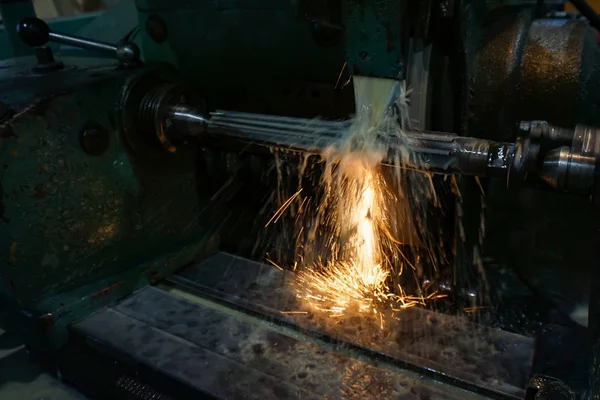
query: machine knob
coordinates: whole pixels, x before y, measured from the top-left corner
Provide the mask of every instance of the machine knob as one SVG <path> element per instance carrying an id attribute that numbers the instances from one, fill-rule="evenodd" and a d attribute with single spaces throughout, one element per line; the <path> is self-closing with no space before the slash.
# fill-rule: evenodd
<path id="1" fill-rule="evenodd" d="M 34 47 L 38 47 L 47 44 L 50 38 L 50 28 L 44 21 L 38 18 L 26 18 L 18 23 L 17 28 L 17 32 L 21 40 L 28 45 Z"/>
<path id="2" fill-rule="evenodd" d="M 137 45 L 133 43 L 124 41 L 118 44 L 114 44 L 82 38 L 77 36 L 64 34 L 52 31 L 46 23 L 40 19 L 36 18 L 26 18 L 17 24 L 17 31 L 21 40 L 30 46 L 35 47 L 43 46 L 49 42 L 53 42 L 60 43 L 75 47 L 96 51 L 100 51 L 109 53 L 123 64 L 127 65 L 138 64 L 140 61 L 140 51 Z"/>

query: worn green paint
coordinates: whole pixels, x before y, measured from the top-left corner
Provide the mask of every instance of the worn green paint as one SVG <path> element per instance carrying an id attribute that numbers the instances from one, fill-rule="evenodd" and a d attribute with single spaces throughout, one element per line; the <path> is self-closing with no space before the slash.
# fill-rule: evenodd
<path id="1" fill-rule="evenodd" d="M 117 275 L 111 276 L 62 294 L 48 298 L 21 310 L 12 307 L 4 317 L 11 322 L 9 326 L 13 327 L 25 343 L 30 344 L 33 348 L 49 351 L 62 347 L 68 340 L 68 328 L 71 323 L 88 315 L 101 308 L 112 304 L 140 288 L 153 283 L 170 275 L 182 266 L 205 257 L 215 252 L 218 246 L 218 238 L 209 233 L 205 238 L 174 253 L 165 255 L 152 262 L 136 266 Z"/>
<path id="2" fill-rule="evenodd" d="M 10 122 L 9 134 L 0 139 L 0 180 L 3 189 L 4 225 L 0 231 L 0 290 L 13 306 L 30 337 L 29 342 L 47 348 L 62 345 L 69 323 L 157 278 L 164 277 L 187 263 L 210 238 L 214 230 L 202 224 L 200 211 L 203 203 L 197 192 L 195 154 L 153 154 L 151 161 L 133 152 L 124 139 L 119 106 L 123 89 L 137 71 L 98 70 L 105 77 L 94 83 L 83 76 L 81 87 L 69 87 L 82 70 L 72 71 L 64 82 L 66 72 L 37 77 L 32 91 L 1 93 L 0 101 L 20 103 L 24 97 L 36 104 Z M 140 11 L 140 42 L 145 61 L 168 62 L 177 67 L 188 82 L 205 90 L 236 92 L 240 86 L 268 100 L 270 89 L 268 83 L 281 80 L 307 80 L 335 82 L 343 61 L 343 47 L 323 49 L 314 42 L 308 21 L 296 18 L 293 2 L 270 1 L 186 2 L 147 3 Z M 80 143 L 80 132 L 91 122 L 101 125 L 110 133 L 110 146 L 104 154 L 95 157 L 85 154 Z M 168 26 L 168 40 L 161 44 L 151 42 L 143 28 L 147 16 L 158 11 Z M 54 93 L 50 98 L 37 102 L 39 92 Z M 7 74 L 6 81 L 15 78 Z"/>
<path id="3" fill-rule="evenodd" d="M 75 34 L 89 23 L 103 14 L 103 12 L 89 13 L 74 16 L 54 18 L 46 21 L 50 28 L 54 31 L 69 34 Z M 33 50 L 23 43 L 15 33 L 10 29 L 5 29 L 0 30 L 0 60 L 6 59 L 20 55 L 32 54 Z M 61 45 L 57 44 L 49 43 L 49 46 L 55 51 L 59 49 Z M 15 20 L 19 21 L 29 15 L 25 14 L 21 15 L 15 15 Z M 84 54 L 89 56 L 89 51 Z"/>
<path id="4" fill-rule="evenodd" d="M 404 1 L 397 0 L 377 1 L 346 0 L 344 4 L 343 14 L 344 18 L 346 50 L 346 58 L 355 75 L 373 76 L 395 79 L 403 78 L 405 66 L 403 58 L 401 20 Z"/>
<path id="5" fill-rule="evenodd" d="M 259 101 L 269 101 L 273 86 L 282 81 L 309 81 L 335 83 L 344 62 L 343 44 L 330 48 L 318 47 L 310 31 L 310 22 L 298 17 L 295 2 L 278 0 L 194 1 L 185 0 L 165 1 L 139 0 L 135 3 L 140 11 L 141 41 L 145 59 L 149 61 L 169 62 L 180 69 L 183 76 L 192 84 L 202 89 L 208 97 L 222 93 L 250 93 Z M 153 14 L 159 15 L 165 23 L 168 33 L 167 40 L 162 43 L 152 42 L 144 28 L 148 17 Z"/>
<path id="6" fill-rule="evenodd" d="M 150 177 L 146 171 L 139 171 L 125 149 L 116 131 L 112 131 L 110 149 L 100 157 L 91 157 L 84 153 L 79 144 L 79 134 L 90 121 L 112 130 L 108 119 L 119 92 L 120 82 L 113 82 L 89 88 L 81 93 L 62 96 L 51 101 L 41 113 L 35 108 L 12 122 L 12 129 L 18 139 L 4 139 L 0 159 L 5 167 L 2 179 L 5 195 L 5 215 L 10 221 L 10 231 L 0 235 L 2 247 L 9 250 L 6 272 L 10 277 L 19 301 L 25 303 L 52 295 L 108 275 L 174 250 L 193 240 L 194 231 L 186 230 L 197 206 L 192 163 L 190 159 L 187 171 L 168 168 Z"/>
<path id="7" fill-rule="evenodd" d="M 20 40 L 16 31 L 17 24 L 23 19 L 27 17 L 31 17 L 36 16 L 32 0 L 18 0 L 20 1 L 0 2 L 0 13 L 2 16 L 2 22 L 8 45 L 7 48 L 10 57 L 15 57 L 27 55 L 33 53 L 33 49 Z"/>
<path id="8" fill-rule="evenodd" d="M 155 261 L 145 264 L 138 265 L 119 274 L 110 276 L 69 292 L 45 299 L 36 305 L 35 314 L 29 316 L 30 324 L 37 328 L 30 332 L 31 343 L 36 343 L 40 348 L 51 349 L 62 347 L 68 340 L 67 329 L 72 322 L 82 318 L 103 307 L 113 304 L 136 290 L 165 278 L 172 274 L 182 266 L 205 257 L 217 251 L 218 245 L 217 237 L 209 232 L 196 243 L 184 247 L 178 251 L 161 257 Z"/>
<path id="9" fill-rule="evenodd" d="M 47 20 L 46 21 L 51 30 L 58 32 L 75 35 L 83 28 L 91 22 L 97 18 L 101 17 L 106 12 L 101 11 L 99 12 L 87 13 L 66 17 L 59 17 Z"/>
<path id="10" fill-rule="evenodd" d="M 47 313 L 57 313 L 60 322 L 49 336 L 64 335 L 64 327 L 75 318 L 81 317 L 98 305 L 91 306 L 87 299 L 95 292 L 118 281 L 125 281 L 108 299 L 121 297 L 150 280 L 139 271 L 148 270 L 149 264 L 206 241 L 207 229 L 200 224 L 200 201 L 195 183 L 195 164 L 193 154 L 156 156 L 154 169 L 142 164 L 139 156 L 134 156 L 124 142 L 116 122 L 121 117 L 116 111 L 130 72 L 104 68 L 106 78 L 87 81 L 85 86 L 72 89 L 40 102 L 11 121 L 0 142 L 0 180 L 2 184 L 4 213 L 0 238 L 0 261 L 4 295 L 8 296 L 14 304 L 28 312 L 34 320 Z M 90 123 L 99 124 L 110 133 L 109 149 L 100 156 L 87 156 L 80 144 L 80 133 Z M 161 278 L 190 260 L 170 256 L 168 262 L 155 264 L 151 269 Z M 37 80 L 38 85 L 49 85 L 59 78 L 51 75 Z"/>

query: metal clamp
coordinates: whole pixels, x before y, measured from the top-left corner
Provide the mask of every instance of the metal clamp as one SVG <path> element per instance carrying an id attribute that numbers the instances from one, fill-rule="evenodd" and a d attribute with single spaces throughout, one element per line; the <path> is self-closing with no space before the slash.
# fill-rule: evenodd
<path id="1" fill-rule="evenodd" d="M 69 35 L 52 31 L 44 21 L 38 18 L 26 18 L 17 24 L 17 31 L 21 40 L 30 46 L 35 47 L 43 46 L 50 42 L 60 43 L 79 48 L 109 53 L 115 57 L 118 61 L 124 65 L 134 65 L 140 63 L 140 52 L 139 48 L 136 44 L 125 41 L 118 44 L 114 44 L 82 38 L 77 36 Z"/>

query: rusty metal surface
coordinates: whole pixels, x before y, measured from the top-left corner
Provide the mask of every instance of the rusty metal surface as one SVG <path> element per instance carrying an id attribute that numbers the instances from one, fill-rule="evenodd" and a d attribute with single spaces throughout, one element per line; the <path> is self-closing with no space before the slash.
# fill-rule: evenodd
<path id="1" fill-rule="evenodd" d="M 33 310 L 32 303 L 126 271 L 132 267 L 152 262 L 189 244 L 200 241 L 198 197 L 195 184 L 195 164 L 192 158 L 160 163 L 160 171 L 152 170 L 132 158 L 129 150 L 122 140 L 114 110 L 126 81 L 123 73 L 114 69 L 70 69 L 69 82 L 59 87 L 55 81 L 67 80 L 63 73 L 40 75 L 18 75 L 32 66 L 26 64 L 20 68 L 0 74 L 1 99 L 17 112 L 16 116 L 0 128 L 0 177 L 2 213 L 0 223 L 0 283 L 5 283 L 5 295 Z M 89 154 L 81 135 L 90 124 L 101 127 L 104 134 L 102 146 Z M 18 83 L 27 88 L 22 94 L 12 81 L 16 75 Z M 23 104 L 28 94 L 28 107 Z"/>
<path id="2" fill-rule="evenodd" d="M 129 142 L 123 140 L 123 125 L 117 109 L 136 75 L 131 71 L 114 68 L 116 63 L 83 58 L 74 60 L 64 58 L 66 69 L 48 74 L 31 73 L 32 59 L 0 62 L 0 296 L 10 300 L 10 307 L 29 344 L 39 347 L 56 347 L 66 340 L 66 325 L 98 308 L 124 297 L 137 288 L 162 278 L 194 259 L 193 252 L 209 241 L 226 216 L 201 218 L 205 198 L 197 192 L 195 154 L 180 154 L 175 157 L 157 156 L 149 160 L 133 153 Z M 144 74 L 147 70 L 141 67 L 136 74 Z"/>
<path id="3" fill-rule="evenodd" d="M 196 266 L 186 269 L 174 277 L 171 281 L 238 306 L 268 315 L 275 319 L 367 349 L 403 363 L 406 368 L 421 366 L 458 385 L 472 385 L 471 390 L 482 388 L 491 395 L 524 396 L 533 356 L 533 339 L 472 324 L 463 319 L 416 308 L 404 311 L 394 318 L 387 319 L 382 329 L 380 319 L 362 315 L 358 316 L 331 318 L 323 313 L 316 313 L 307 308 L 296 296 L 293 273 L 224 253 L 218 253 Z M 303 314 L 285 314 L 281 311 L 307 311 Z"/>
<path id="4" fill-rule="evenodd" d="M 306 398 L 313 399 L 318 398 L 306 391 L 292 385 L 278 382 L 268 375 L 254 370 L 244 368 L 239 364 L 209 350 L 184 341 L 168 334 L 161 330 L 126 316 L 112 309 L 108 309 L 87 319 L 76 325 L 77 329 L 125 352 L 133 352 L 140 360 L 164 371 L 194 386 L 204 393 L 209 393 L 224 398 L 275 399 L 279 398 L 300 399 Z M 183 327 L 187 329 L 184 321 Z"/>
<path id="5" fill-rule="evenodd" d="M 328 345 L 311 343 L 278 332 L 275 326 L 250 317 L 233 314 L 211 302 L 197 303 L 172 295 L 161 289 L 150 287 L 141 291 L 114 308 L 102 311 L 75 325 L 76 330 L 133 356 L 137 359 L 177 378 L 205 393 L 226 399 L 361 399 L 367 398 L 416 400 L 421 399 L 453 400 L 482 398 L 459 390 L 426 381 L 415 374 L 411 376 L 369 364 L 336 352 Z"/>

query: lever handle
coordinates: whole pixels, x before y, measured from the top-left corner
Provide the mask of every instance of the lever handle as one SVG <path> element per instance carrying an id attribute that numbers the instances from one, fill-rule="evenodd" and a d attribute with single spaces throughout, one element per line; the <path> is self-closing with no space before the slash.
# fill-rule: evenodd
<path id="1" fill-rule="evenodd" d="M 136 44 L 129 42 L 123 42 L 116 45 L 104 42 L 82 38 L 77 36 L 64 34 L 52 31 L 44 21 L 38 18 L 26 18 L 17 24 L 17 31 L 21 40 L 30 46 L 35 47 L 43 46 L 49 42 L 54 42 L 85 49 L 111 53 L 116 59 L 125 64 L 131 64 L 139 62 L 140 58 L 140 50 Z"/>

